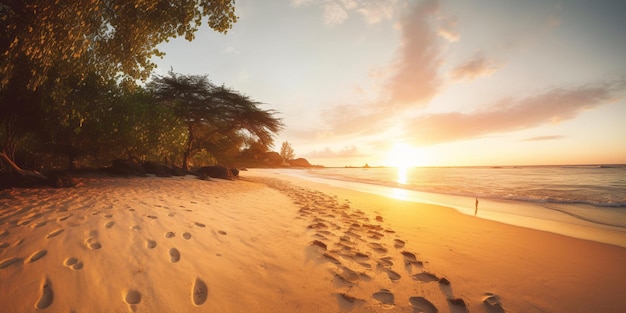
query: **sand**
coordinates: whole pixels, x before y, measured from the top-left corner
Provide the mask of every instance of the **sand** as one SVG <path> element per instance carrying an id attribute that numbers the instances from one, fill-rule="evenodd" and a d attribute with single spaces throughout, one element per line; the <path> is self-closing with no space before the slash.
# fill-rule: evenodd
<path id="1" fill-rule="evenodd" d="M 179 178 L 81 178 L 79 187 L 67 189 L 12 189 L 0 192 L 0 312 L 436 312 L 625 312 L 626 248 L 499 223 L 461 214 L 449 208 L 400 201 L 283 176 L 267 170 L 251 170 L 235 181 L 202 181 L 190 176 Z"/>

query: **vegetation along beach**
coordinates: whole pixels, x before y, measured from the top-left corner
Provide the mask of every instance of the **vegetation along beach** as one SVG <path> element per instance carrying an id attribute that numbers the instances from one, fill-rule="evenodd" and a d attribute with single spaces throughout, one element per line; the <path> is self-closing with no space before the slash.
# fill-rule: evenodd
<path id="1" fill-rule="evenodd" d="M 605 0 L 538 1 L 364 0 L 240 0 L 144 0 L 6 1 L 0 3 L 0 312 L 406 312 L 495 313 L 626 312 L 626 123 L 626 42 L 624 38 L 626 4 Z"/>

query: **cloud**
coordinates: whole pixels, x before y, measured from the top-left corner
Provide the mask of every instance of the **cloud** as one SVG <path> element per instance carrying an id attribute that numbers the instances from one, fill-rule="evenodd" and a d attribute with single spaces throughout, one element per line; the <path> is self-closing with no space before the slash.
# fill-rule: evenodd
<path id="1" fill-rule="evenodd" d="M 363 2 L 361 6 L 356 7 L 356 11 L 361 14 L 367 23 L 371 24 L 375 24 L 380 22 L 384 20 L 388 20 L 392 18 L 396 11 L 396 5 L 397 1 L 370 1 L 366 2 Z"/>
<path id="2" fill-rule="evenodd" d="M 375 133 L 394 125 L 390 118 L 416 106 L 424 106 L 438 91 L 442 82 L 437 73 L 441 63 L 439 57 L 442 48 L 437 29 L 432 23 L 437 21 L 438 2 L 434 0 L 428 0 L 414 6 L 410 7 L 410 12 L 404 16 L 401 23 L 402 37 L 402 43 L 398 51 L 396 59 L 390 67 L 384 70 L 378 69 L 369 73 L 371 78 L 380 81 L 379 86 L 383 86 L 378 98 L 369 103 L 355 105 L 351 104 L 340 104 L 324 112 L 324 117 L 329 126 L 337 135 L 354 134 L 366 135 Z"/>
<path id="3" fill-rule="evenodd" d="M 403 42 L 400 48 L 399 55 L 394 65 L 395 73 L 387 83 L 387 87 L 390 94 L 389 103 L 395 106 L 404 106 L 428 102 L 437 92 L 442 82 L 437 73 L 441 61 L 440 57 L 441 49 L 437 30 L 433 28 L 432 21 L 438 10 L 438 0 L 428 0 L 422 2 L 411 10 L 402 20 L 401 25 Z"/>
<path id="4" fill-rule="evenodd" d="M 337 3 L 331 2 L 324 5 L 324 24 L 329 25 L 335 25 L 343 23 L 348 17 L 348 14 L 341 5 Z"/>
<path id="5" fill-rule="evenodd" d="M 328 147 L 320 151 L 313 151 L 307 154 L 306 157 L 311 158 L 343 158 L 363 156 L 358 150 L 356 146 L 352 145 L 351 146 L 347 146 L 338 151 L 334 151 Z"/>
<path id="6" fill-rule="evenodd" d="M 575 117 L 582 112 L 613 101 L 617 93 L 625 89 L 624 81 L 616 83 L 606 83 L 594 86 L 588 85 L 570 88 L 556 88 L 537 95 L 517 100 L 504 100 L 493 105 L 488 110 L 478 111 L 471 114 L 451 113 L 433 114 L 412 119 L 410 133 L 415 145 L 431 144 L 476 138 L 490 134 L 506 132 L 530 128 L 571 119 Z"/>
<path id="7" fill-rule="evenodd" d="M 457 22 L 456 18 L 448 17 L 440 17 L 440 21 L 439 25 L 438 34 L 445 39 L 450 42 L 455 42 L 460 39 L 460 35 L 456 29 Z"/>
<path id="8" fill-rule="evenodd" d="M 500 65 L 493 61 L 489 61 L 481 54 L 477 54 L 476 56 L 462 64 L 459 65 L 451 70 L 450 75 L 453 80 L 465 80 L 463 79 L 471 80 L 477 78 L 481 76 L 489 76 L 501 67 Z"/>
<path id="9" fill-rule="evenodd" d="M 538 136 L 525 139 L 521 140 L 526 142 L 529 141 L 539 141 L 556 140 L 565 138 L 565 136 L 559 135 L 551 135 L 547 136 Z"/>
<path id="10" fill-rule="evenodd" d="M 388 20 L 392 18 L 398 10 L 397 8 L 400 1 L 396 0 L 363 0 L 359 1 L 351 0 L 292 0 L 291 5 L 296 8 L 311 5 L 317 6 L 323 8 L 323 20 L 324 24 L 329 26 L 341 24 L 353 14 L 357 14 L 361 16 L 367 24 L 372 24 L 378 23 L 384 20 Z"/>

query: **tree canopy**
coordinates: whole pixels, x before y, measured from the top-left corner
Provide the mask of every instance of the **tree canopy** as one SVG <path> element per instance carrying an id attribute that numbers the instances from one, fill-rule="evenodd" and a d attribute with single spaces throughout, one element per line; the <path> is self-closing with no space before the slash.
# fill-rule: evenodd
<path id="1" fill-rule="evenodd" d="M 180 75 L 170 72 L 169 76 L 156 76 L 148 85 L 159 103 L 172 109 L 175 114 L 187 124 L 187 142 L 183 162 L 183 169 L 187 169 L 191 155 L 196 151 L 223 144 L 228 141 L 230 146 L 238 147 L 244 144 L 247 137 L 252 137 L 263 146 L 271 146 L 273 142 L 273 135 L 280 131 L 283 125 L 280 119 L 275 116 L 277 112 L 273 110 L 264 110 L 259 107 L 261 103 L 254 101 L 248 97 L 224 86 L 216 86 L 208 80 L 207 76 L 191 75 Z"/>
<path id="2" fill-rule="evenodd" d="M 194 34 L 205 18 L 209 27 L 220 32 L 227 32 L 237 20 L 235 13 L 234 0 L 82 0 L 68 1 L 36 0 L 7 0 L 0 3 L 0 86 L 5 87 L 24 66 L 28 68 L 25 82 L 28 89 L 37 89 L 49 78 L 64 77 L 68 74 L 87 73 L 93 71 L 106 78 L 115 77 L 130 79 L 147 79 L 155 66 L 150 58 L 163 55 L 156 47 L 161 43 L 178 36 L 183 36 L 190 41 L 194 38 Z M 62 72 L 62 75 L 50 75 L 52 71 Z"/>
<path id="3" fill-rule="evenodd" d="M 1 158 L 13 165 L 18 145 L 28 141 L 41 141 L 30 145 L 48 144 L 59 146 L 59 139 L 72 146 L 80 144 L 76 135 L 84 136 L 89 125 L 92 131 L 101 126 L 93 126 L 106 117 L 111 117 L 112 109 L 122 93 L 130 94 L 137 79 L 148 79 L 155 66 L 151 61 L 153 57 L 164 55 L 157 48 L 159 44 L 180 36 L 192 41 L 196 31 L 204 23 L 216 31 L 226 33 L 237 20 L 235 13 L 234 0 L 78 0 L 74 1 L 32 0 L 2 0 L 0 4 L 0 118 Z"/>

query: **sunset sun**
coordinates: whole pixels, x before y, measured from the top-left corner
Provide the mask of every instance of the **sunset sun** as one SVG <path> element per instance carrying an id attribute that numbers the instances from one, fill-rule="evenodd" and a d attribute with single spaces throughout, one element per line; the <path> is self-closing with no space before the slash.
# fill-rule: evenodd
<path id="1" fill-rule="evenodd" d="M 424 152 L 416 148 L 404 143 L 395 143 L 391 149 L 388 153 L 386 165 L 399 168 L 406 168 L 425 165 L 426 160 Z"/>

